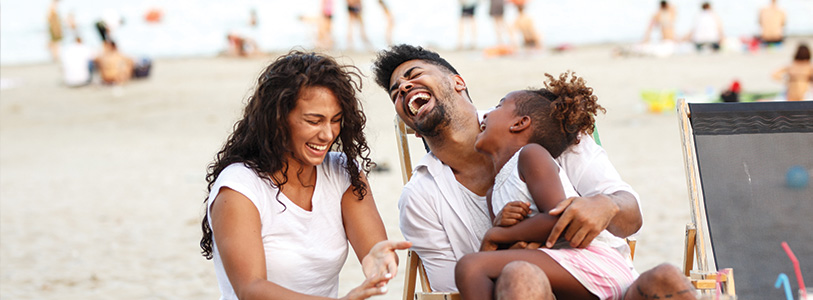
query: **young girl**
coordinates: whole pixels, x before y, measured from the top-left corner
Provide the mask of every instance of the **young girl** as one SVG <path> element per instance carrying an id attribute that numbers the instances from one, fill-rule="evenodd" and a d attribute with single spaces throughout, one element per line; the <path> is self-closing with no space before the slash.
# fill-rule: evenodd
<path id="1" fill-rule="evenodd" d="M 549 75 L 544 89 L 513 91 L 501 100 L 495 109 L 484 116 L 475 146 L 478 151 L 490 156 L 498 172 L 494 185 L 487 196 L 492 217 L 509 202 L 517 200 L 529 203 L 532 214 L 526 219 L 510 227 L 493 227 L 485 234 L 480 252 L 466 255 L 457 263 L 455 279 L 462 297 L 466 299 L 492 299 L 495 280 L 505 265 L 513 261 L 521 260 L 535 264 L 545 273 L 551 284 L 553 292 L 558 299 L 622 299 L 624 291 L 637 276 L 629 259 L 607 244 L 609 240 L 618 239 L 605 230 L 586 248 L 574 249 L 563 243 L 558 243 L 551 248 L 492 251 L 502 246 L 522 241 L 544 243 L 558 218 L 544 213 L 569 197 L 578 196 L 564 172 L 553 159 L 593 131 L 594 114 L 603 108 L 596 103 L 597 97 L 592 94 L 592 88 L 585 86 L 585 80 L 565 72 L 557 79 Z"/>

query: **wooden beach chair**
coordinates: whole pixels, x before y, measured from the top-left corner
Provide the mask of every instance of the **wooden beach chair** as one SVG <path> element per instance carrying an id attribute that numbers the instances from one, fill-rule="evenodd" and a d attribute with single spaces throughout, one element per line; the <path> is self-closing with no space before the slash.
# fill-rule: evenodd
<path id="1" fill-rule="evenodd" d="M 680 100 L 677 107 L 685 164 L 687 181 L 691 202 L 691 221 L 686 228 L 684 271 L 696 287 L 709 292 L 716 287 L 718 270 L 728 270 L 727 274 L 719 279 L 726 294 L 736 294 L 739 300 L 784 298 L 783 292 L 773 286 L 779 273 L 794 274 L 793 266 L 781 247 L 781 241 L 787 241 L 793 249 L 796 257 L 805 257 L 799 261 L 803 271 L 813 271 L 813 187 L 789 187 L 787 173 L 791 166 L 800 165 L 809 170 L 813 167 L 813 102 L 695 103 Z M 732 271 L 736 270 L 736 288 Z"/>
<path id="2" fill-rule="evenodd" d="M 455 300 L 460 299 L 459 293 L 447 292 L 437 292 L 433 290 L 429 281 L 421 260 L 417 253 L 412 250 L 408 250 L 407 258 L 405 268 L 405 278 L 403 300 Z M 414 138 L 415 131 L 410 128 L 396 115 L 394 121 L 396 136 L 399 152 L 401 170 L 402 178 L 405 185 L 412 176 L 412 160 L 409 140 Z M 630 253 L 631 259 L 634 258 L 636 243 L 635 238 L 628 238 L 627 242 L 630 248 Z M 593 135 L 595 141 L 600 145 L 600 140 L 596 129 Z M 422 290 L 416 293 L 416 287 L 418 278 L 420 281 Z M 423 147 L 423 143 L 419 144 Z"/>
<path id="3" fill-rule="evenodd" d="M 432 290 L 429 280 L 420 258 L 415 251 L 410 249 L 407 254 L 407 258 L 405 268 L 405 278 L 403 300 L 460 300 L 460 293 L 442 292 L 436 292 Z M 404 184 L 408 182 L 412 175 L 412 160 L 409 139 L 410 134 L 414 138 L 415 131 L 410 128 L 396 115 L 394 119 L 400 161 L 401 173 Z M 418 277 L 420 279 L 422 290 L 421 292 L 416 292 L 416 286 Z"/>

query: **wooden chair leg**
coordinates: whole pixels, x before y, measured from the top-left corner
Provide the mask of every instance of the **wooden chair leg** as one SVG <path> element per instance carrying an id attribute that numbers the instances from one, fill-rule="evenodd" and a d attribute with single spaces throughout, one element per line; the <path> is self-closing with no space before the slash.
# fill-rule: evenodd
<path id="1" fill-rule="evenodd" d="M 733 269 L 731 268 L 727 268 L 725 269 L 724 269 L 726 273 L 726 279 L 724 283 L 725 289 L 725 293 L 728 295 L 736 295 L 735 282 L 734 278 Z"/>
<path id="2" fill-rule="evenodd" d="M 405 267 L 405 278 L 403 300 L 414 300 L 415 298 L 416 277 L 418 272 L 418 262 L 417 257 L 413 251 L 409 250 L 407 253 L 407 259 Z"/>
<path id="3" fill-rule="evenodd" d="M 684 275 L 688 277 L 693 267 L 694 262 L 694 258 L 696 238 L 696 229 L 694 225 L 690 223 L 686 225 L 685 239 L 684 260 Z"/>
<path id="4" fill-rule="evenodd" d="M 635 253 L 635 249 L 637 244 L 637 239 L 636 239 L 632 237 L 628 237 L 627 239 L 626 237 L 626 241 L 630 250 L 630 259 L 633 260 L 634 260 Z"/>

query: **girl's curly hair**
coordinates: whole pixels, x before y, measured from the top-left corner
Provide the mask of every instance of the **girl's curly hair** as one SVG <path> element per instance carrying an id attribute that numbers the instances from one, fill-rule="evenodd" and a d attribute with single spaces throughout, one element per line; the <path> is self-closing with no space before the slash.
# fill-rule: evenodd
<path id="1" fill-rule="evenodd" d="M 534 126 L 531 142 L 537 143 L 546 148 L 554 158 L 558 157 L 570 146 L 580 143 L 579 133 L 592 134 L 594 128 L 595 116 L 598 111 L 607 112 L 604 108 L 597 103 L 597 98 L 593 93 L 593 89 L 587 86 L 584 79 L 576 76 L 573 72 L 569 71 L 561 74 L 556 78 L 546 73 L 547 80 L 542 89 L 527 89 L 528 97 L 523 97 L 516 102 L 515 114 L 519 116 L 529 116 Z"/>
<path id="2" fill-rule="evenodd" d="M 277 198 L 282 186 L 288 182 L 288 164 L 286 159 L 291 151 L 287 148 L 291 138 L 288 115 L 295 107 L 300 94 L 305 87 L 323 87 L 331 90 L 339 102 L 342 112 L 341 128 L 339 134 L 331 147 L 332 151 L 341 151 L 346 158 L 345 169 L 350 177 L 352 192 L 361 200 L 366 196 L 366 185 L 360 178 L 362 170 L 367 175 L 374 164 L 369 157 L 369 149 L 364 132 L 366 118 L 356 92 L 361 90 L 361 72 L 354 66 L 340 65 L 331 57 L 319 54 L 291 51 L 286 55 L 279 57 L 261 73 L 252 95 L 248 99 L 242 118 L 235 125 L 232 133 L 207 169 L 206 179 L 209 192 L 220 173 L 232 163 L 243 163 L 278 189 Z M 200 244 L 202 255 L 208 259 L 213 258 L 213 238 L 207 209 L 201 223 L 203 235 Z M 204 202 L 204 206 L 208 205 L 208 198 Z"/>

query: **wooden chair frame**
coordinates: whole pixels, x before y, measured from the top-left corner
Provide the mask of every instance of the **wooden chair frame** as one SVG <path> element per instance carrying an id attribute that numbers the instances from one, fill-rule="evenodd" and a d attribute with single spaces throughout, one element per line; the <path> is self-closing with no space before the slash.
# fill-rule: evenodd
<path id="1" fill-rule="evenodd" d="M 711 240 L 706 238 L 709 234 L 704 207 L 705 207 L 701 184 L 693 131 L 690 121 L 691 112 L 685 99 L 680 99 L 677 106 L 687 184 L 691 201 L 691 218 L 692 222 L 686 225 L 685 233 L 683 275 L 687 275 L 696 289 L 706 292 L 716 288 L 717 278 L 718 273 L 713 255 L 708 255 L 711 248 Z M 734 280 L 733 269 L 724 269 L 721 280 L 721 288 L 729 295 L 736 295 L 736 290 Z M 696 260 L 697 270 L 693 269 Z"/>
<path id="2" fill-rule="evenodd" d="M 420 259 L 416 252 L 410 249 L 408 251 L 405 269 L 405 278 L 403 300 L 460 300 L 459 293 L 443 292 L 434 292 L 431 287 L 426 272 Z M 408 182 L 412 174 L 412 165 L 408 139 L 408 135 L 414 135 L 415 131 L 410 128 L 396 115 L 394 119 L 401 169 L 401 173 L 404 184 Z M 416 292 L 416 285 L 419 276 L 422 288 L 422 292 Z"/>

